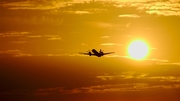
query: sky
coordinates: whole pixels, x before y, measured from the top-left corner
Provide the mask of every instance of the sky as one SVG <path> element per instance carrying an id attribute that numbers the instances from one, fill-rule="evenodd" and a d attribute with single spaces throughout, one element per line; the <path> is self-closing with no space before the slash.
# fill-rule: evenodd
<path id="1" fill-rule="evenodd" d="M 3 101 L 133 101 L 178 101 L 180 98 L 180 52 L 180 32 L 179 28 L 180 20 L 180 0 L 0 0 L 0 81 L 0 100 Z M 148 44 L 149 48 L 149 53 L 145 59 L 140 61 L 131 59 L 128 55 L 127 50 L 129 44 L 136 39 L 142 40 Z M 114 52 L 116 53 L 101 57 L 86 56 L 78 52 L 86 52 L 93 49 L 99 50 L 101 49 L 105 52 Z"/>

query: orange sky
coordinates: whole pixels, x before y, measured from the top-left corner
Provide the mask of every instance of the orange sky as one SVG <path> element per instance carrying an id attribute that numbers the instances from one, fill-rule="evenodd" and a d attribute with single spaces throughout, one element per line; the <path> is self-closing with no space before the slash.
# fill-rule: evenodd
<path id="1" fill-rule="evenodd" d="M 180 85 L 179 63 L 180 39 L 179 33 L 180 13 L 180 7 L 179 0 L 160 1 L 150 0 L 102 0 L 70 0 L 66 1 L 62 0 L 0 0 L 0 7 L 0 76 L 1 80 L 0 87 L 0 100 L 9 101 L 37 101 L 58 101 L 63 99 L 63 101 L 111 101 L 153 101 L 176 101 L 179 99 Z M 137 61 L 127 58 L 127 48 L 131 41 L 136 39 L 143 39 L 149 46 L 150 52 L 146 59 L 142 61 Z M 112 51 L 116 53 L 99 58 L 97 57 L 91 57 L 78 54 L 78 52 L 86 52 L 94 48 L 98 50 L 102 49 L 106 52 Z"/>

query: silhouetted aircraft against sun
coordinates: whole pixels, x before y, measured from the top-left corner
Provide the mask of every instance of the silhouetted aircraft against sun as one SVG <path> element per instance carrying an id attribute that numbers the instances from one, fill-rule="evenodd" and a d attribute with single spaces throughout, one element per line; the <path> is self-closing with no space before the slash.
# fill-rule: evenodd
<path id="1" fill-rule="evenodd" d="M 100 57 L 104 55 L 115 53 L 116 52 L 111 52 L 105 53 L 100 49 L 99 53 L 97 50 L 93 49 L 92 48 L 92 52 L 90 51 L 87 52 L 89 53 L 84 53 L 80 52 L 80 54 L 83 54 L 91 56 L 94 55 L 95 56 Z"/>

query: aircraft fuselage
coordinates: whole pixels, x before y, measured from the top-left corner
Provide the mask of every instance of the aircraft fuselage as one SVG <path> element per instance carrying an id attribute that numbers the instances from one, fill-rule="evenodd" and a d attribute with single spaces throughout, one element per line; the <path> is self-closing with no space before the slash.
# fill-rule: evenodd
<path id="1" fill-rule="evenodd" d="M 91 56 L 95 56 L 100 57 L 108 54 L 115 53 L 113 52 L 107 52 L 105 53 L 100 49 L 99 53 L 97 50 L 93 49 L 90 51 L 87 52 L 89 53 L 81 53 L 79 54 L 83 54 Z"/>
<path id="2" fill-rule="evenodd" d="M 92 51 L 96 56 L 101 57 L 103 55 L 99 52 L 98 52 L 94 49 L 92 49 Z"/>

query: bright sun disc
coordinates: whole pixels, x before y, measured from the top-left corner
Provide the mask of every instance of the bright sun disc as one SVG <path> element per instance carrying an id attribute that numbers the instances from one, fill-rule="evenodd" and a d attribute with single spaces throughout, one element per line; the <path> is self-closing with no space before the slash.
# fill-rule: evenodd
<path id="1" fill-rule="evenodd" d="M 143 41 L 141 40 L 137 40 L 133 41 L 129 46 L 128 49 L 128 53 L 130 57 L 137 60 L 141 60 L 145 58 L 147 55 L 149 51 L 148 45 Z"/>

